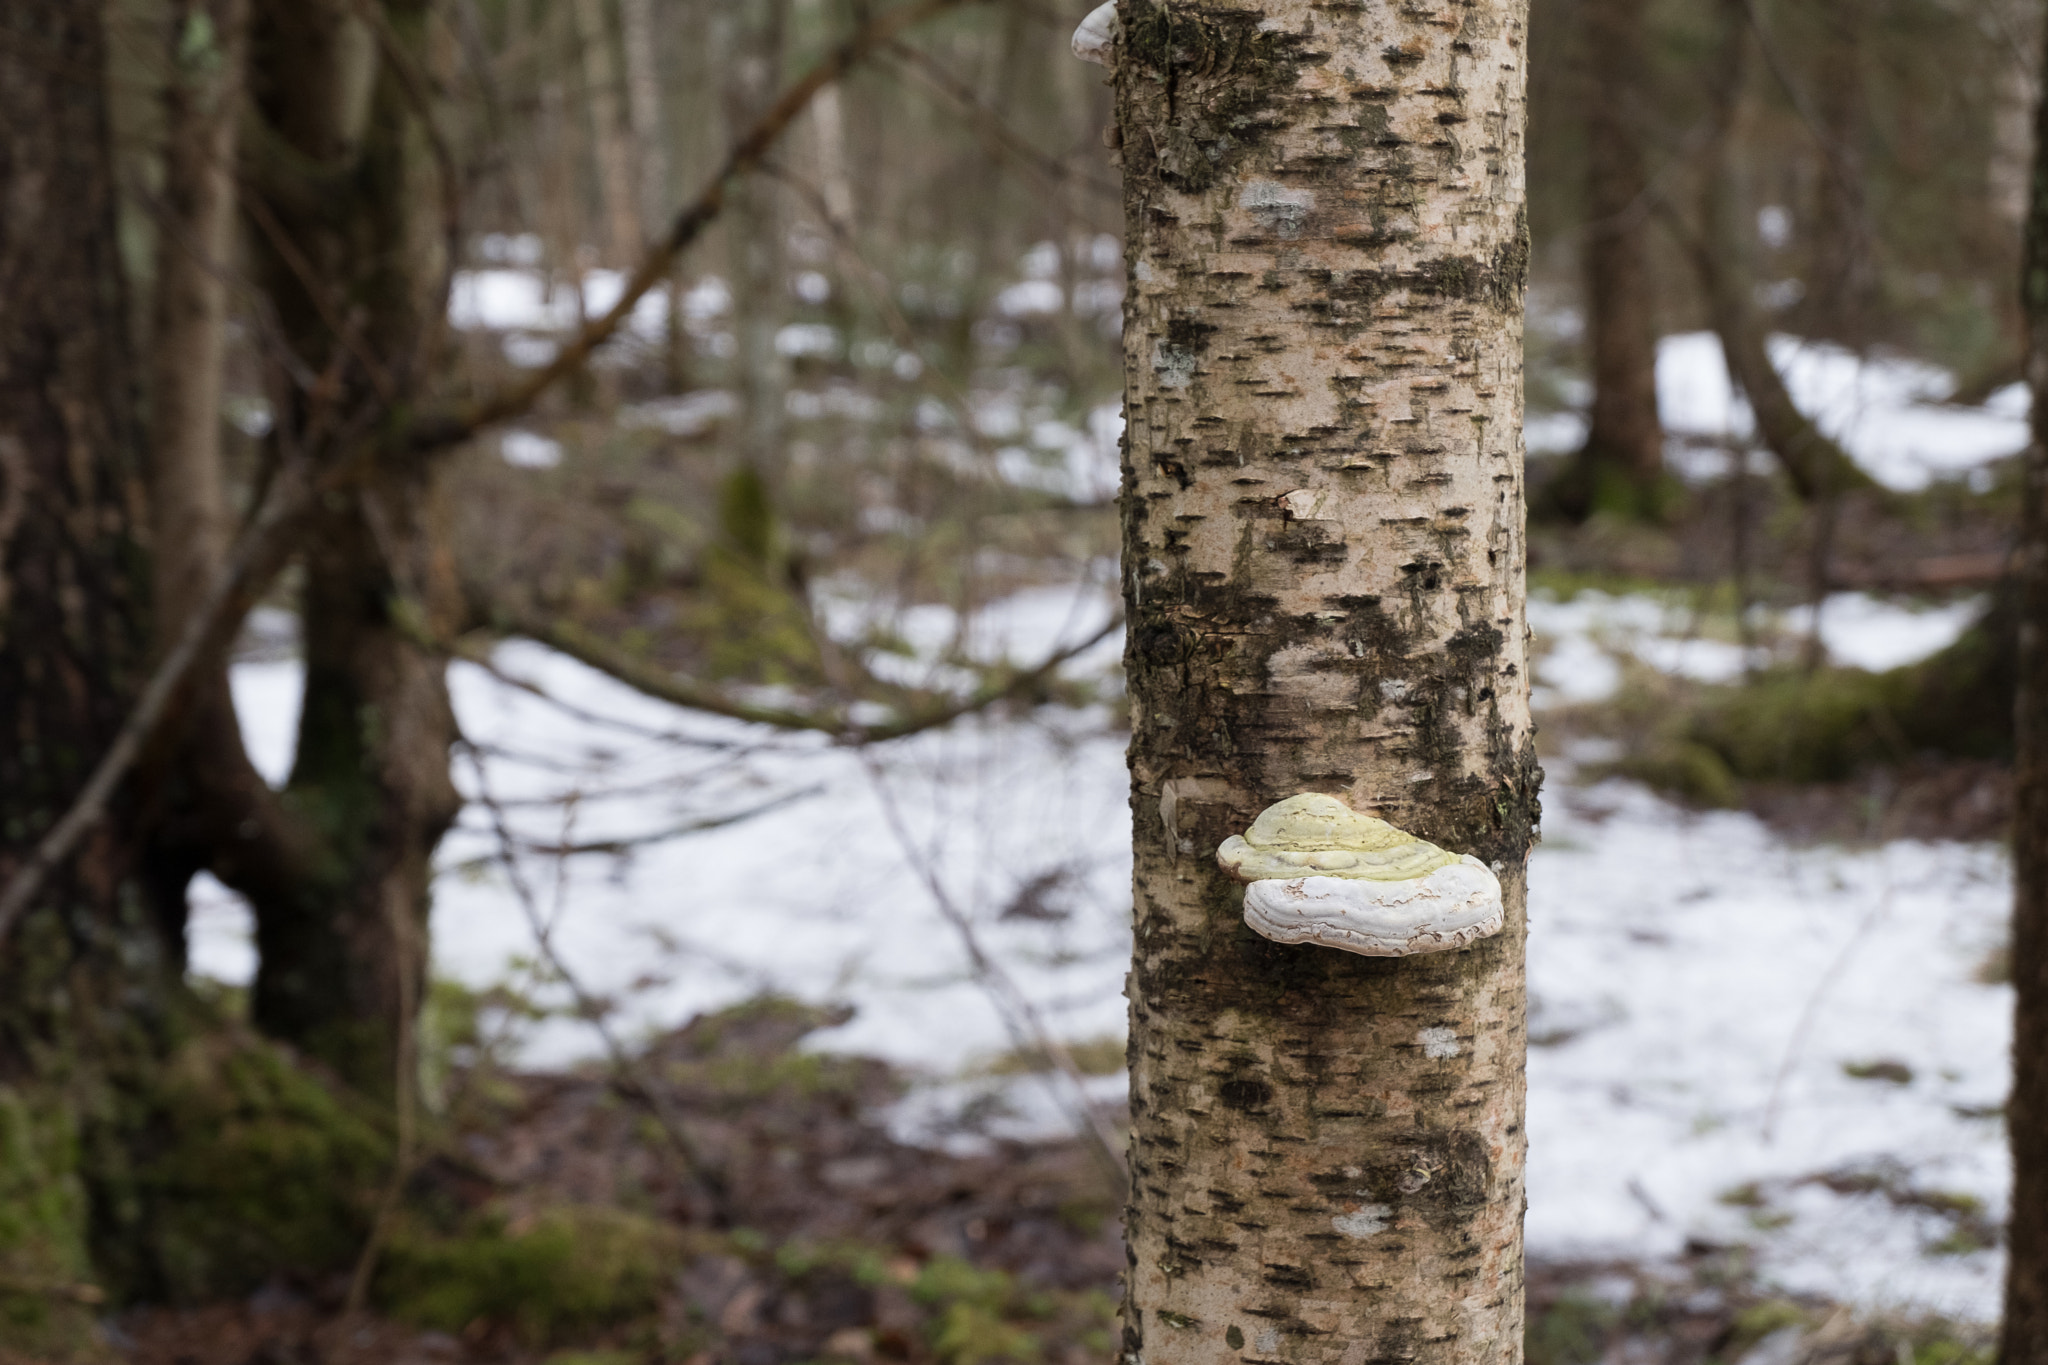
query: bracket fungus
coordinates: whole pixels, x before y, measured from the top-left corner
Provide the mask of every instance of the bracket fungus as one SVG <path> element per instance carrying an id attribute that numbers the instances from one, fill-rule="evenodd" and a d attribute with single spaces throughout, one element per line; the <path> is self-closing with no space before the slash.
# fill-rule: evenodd
<path id="1" fill-rule="evenodd" d="M 1118 32 L 1118 18 L 1115 0 L 1111 0 L 1089 11 L 1072 35 L 1071 45 L 1074 55 L 1083 60 L 1107 67 L 1113 66 L 1113 50 Z"/>
<path id="2" fill-rule="evenodd" d="M 1496 876 L 1477 858 L 1449 852 L 1350 807 L 1334 796 L 1306 792 L 1283 800 L 1262 811 L 1244 835 L 1227 838 L 1216 851 L 1220 867 L 1245 885 L 1244 919 L 1257 934 L 1284 944 L 1311 943 L 1370 956 L 1404 956 L 1455 949 L 1498 932 L 1503 924 L 1502 892 Z"/>

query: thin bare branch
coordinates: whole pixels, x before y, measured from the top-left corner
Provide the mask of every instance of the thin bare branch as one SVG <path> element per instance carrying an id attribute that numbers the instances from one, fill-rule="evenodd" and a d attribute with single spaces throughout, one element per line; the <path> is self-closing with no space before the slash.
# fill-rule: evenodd
<path id="1" fill-rule="evenodd" d="M 553 923 L 541 913 L 538 899 L 519 861 L 517 841 L 491 791 L 484 763 L 475 749 L 465 746 L 475 777 L 478 802 L 489 812 L 500 847 L 500 859 L 543 959 L 573 997 L 578 1014 L 595 1028 L 618 1075 L 628 1083 L 619 1088 L 644 1104 L 673 1147 L 687 1173 L 708 1200 L 715 1215 L 724 1213 L 727 1200 L 724 1178 L 708 1165 L 655 1077 L 649 1076 L 606 1021 L 602 1002 L 586 990 L 553 945 Z"/>
<path id="2" fill-rule="evenodd" d="M 693 243 L 723 210 L 733 184 L 762 165 L 772 145 L 821 90 L 901 32 L 967 0 L 914 0 L 870 19 L 787 89 L 734 147 L 698 197 L 678 214 L 664 238 L 649 248 L 610 310 L 583 326 L 549 364 L 492 395 L 438 419 L 424 419 L 414 425 L 410 442 L 415 452 L 428 453 L 459 445 L 485 428 L 524 413 L 552 386 L 584 365 L 594 351 L 617 333 L 642 298 L 668 278 L 675 257 Z"/>
<path id="3" fill-rule="evenodd" d="M 990 998 L 1019 1052 L 1050 1058 L 1071 1091 L 1070 1114 L 1082 1139 L 1115 1185 L 1121 1189 L 1129 1178 L 1114 1129 L 1088 1098 L 1085 1081 L 1069 1049 L 1051 1033 L 1036 1005 L 984 946 L 972 919 L 954 899 L 930 858 L 918 849 L 884 776 L 872 756 L 863 756 L 864 766 L 888 826 L 905 859 L 922 882 L 940 914 L 960 940 L 976 982 Z"/>
<path id="4" fill-rule="evenodd" d="M 1059 649 L 1028 670 L 996 676 L 964 698 L 933 700 L 911 707 L 894 720 L 873 724 L 855 723 L 840 708 L 806 711 L 750 704 L 627 653 L 576 624 L 558 619 L 511 619 L 512 631 L 550 646 L 646 695 L 694 710 L 783 729 L 826 733 L 845 745 L 863 745 L 901 738 L 935 728 L 1040 688 L 1065 664 L 1122 628 L 1121 616 L 1114 616 L 1086 639 Z"/>

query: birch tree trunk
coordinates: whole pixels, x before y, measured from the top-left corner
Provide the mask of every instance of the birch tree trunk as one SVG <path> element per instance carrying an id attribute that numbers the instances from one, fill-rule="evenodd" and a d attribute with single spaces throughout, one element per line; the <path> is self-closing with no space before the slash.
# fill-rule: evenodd
<path id="1" fill-rule="evenodd" d="M 2048 617 L 2048 404 L 2034 404 L 2032 439 L 2025 454 L 2021 535 L 2019 545 L 2020 611 L 2013 834 L 2015 889 L 2012 960 L 2016 997 L 2013 1086 L 2007 1112 L 2014 1171 L 2000 1365 L 2048 1365 L 2048 643 L 2042 628 Z M 2028 335 L 2027 378 L 2035 394 L 2048 394 L 2048 98 L 2039 105 L 2020 294 Z"/>
<path id="2" fill-rule="evenodd" d="M 1126 1362 L 1507 1362 L 1521 1359 L 1524 1138 L 1524 867 L 1538 811 L 1526 658 L 1520 328 L 1527 250 L 1523 153 L 1526 6 L 1515 0 L 1443 6 L 1267 0 L 1254 10 L 1210 0 L 1125 0 L 1115 70 L 1127 218 L 1125 560 L 1135 860 Z M 1272 802 L 1302 791 L 1330 792 L 1496 869 L 1506 893 L 1506 930 L 1459 952 L 1384 960 L 1261 940 L 1242 924 L 1240 891 L 1216 869 L 1214 848 Z"/>

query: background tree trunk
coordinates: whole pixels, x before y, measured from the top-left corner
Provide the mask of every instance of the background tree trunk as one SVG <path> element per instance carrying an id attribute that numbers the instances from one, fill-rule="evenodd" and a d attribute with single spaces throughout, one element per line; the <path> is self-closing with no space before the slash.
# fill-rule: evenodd
<path id="1" fill-rule="evenodd" d="M 442 516 L 433 469 L 402 449 L 371 452 L 365 476 L 350 492 L 330 496 L 308 526 L 303 605 L 306 677 L 296 760 L 284 797 L 313 842 L 291 878 L 239 884 L 255 906 L 260 963 L 251 1008 L 259 1027 L 322 1060 L 365 1095 L 403 1098 L 407 1031 L 423 990 L 431 853 L 460 806 L 446 767 L 455 730 L 441 659 L 430 642 L 453 626 L 456 594 L 436 524 Z M 428 393 L 439 359 L 443 243 L 425 127 L 414 101 L 425 81 L 432 0 L 387 0 L 388 43 L 417 66 L 412 90 L 348 0 L 319 5 L 267 0 L 260 12 L 267 83 L 256 91 L 269 135 L 291 150 L 265 166 L 258 215 L 268 226 L 261 270 L 290 345 L 314 372 L 340 376 L 332 420 L 316 395 L 302 399 L 280 418 L 280 443 L 314 447 L 330 429 L 345 443 L 378 441 L 377 432 L 349 415 L 378 412 L 391 395 Z"/>
<path id="2" fill-rule="evenodd" d="M 776 339 L 787 310 L 785 229 L 778 186 L 766 177 L 751 177 L 733 188 L 726 224 L 735 343 L 735 388 L 739 399 L 738 448 L 740 466 L 773 486 L 785 454 L 787 365 L 776 349 Z M 723 105 L 728 139 L 751 125 L 774 97 L 780 76 L 786 35 L 787 0 L 719 0 L 715 39 L 723 60 Z"/>
<path id="3" fill-rule="evenodd" d="M 1663 434 L 1657 409 L 1655 295 L 1649 269 L 1650 188 L 1641 139 L 1649 104 L 1642 92 L 1649 57 L 1644 0 L 1584 0 L 1579 86 L 1585 109 L 1587 221 L 1583 237 L 1582 267 L 1593 395 L 1587 439 L 1560 494 L 1561 510 L 1578 519 L 1601 507 L 1631 515 L 1654 514 L 1663 473 Z"/>
<path id="4" fill-rule="evenodd" d="M 1817 17 L 1823 32 L 1817 73 L 1819 130 L 1825 141 L 1822 152 L 1815 238 L 1817 245 L 1804 311 L 1821 333 L 1861 352 L 1870 344 L 1869 313 L 1876 289 L 1876 265 L 1866 191 L 1869 175 L 1865 153 L 1864 28 L 1869 18 L 1863 7 L 1843 0 L 1831 0 Z"/>
<path id="5" fill-rule="evenodd" d="M 2012 960 L 2016 1000 L 2013 1053 L 2014 1082 L 2006 1113 L 2014 1170 L 2000 1362 L 2004 1365 L 2048 1364 L 2048 639 L 2043 636 L 2048 617 L 2048 404 L 2036 399 L 2032 417 L 2032 439 L 2024 456 L 2022 523 L 2019 545 L 2020 616 L 2012 839 L 2015 883 Z M 2036 395 L 2048 394 L 2048 99 L 2039 103 L 2020 295 L 2028 332 L 2027 379 Z"/>
<path id="6" fill-rule="evenodd" d="M 147 576 L 129 491 L 142 476 L 136 378 L 116 244 L 101 5 L 73 0 L 9 14 L 0 54 L 0 286 L 7 322 L 0 330 L 0 875 L 11 875 L 70 802 L 123 719 L 146 657 Z M 119 1204 L 97 1198 L 90 1158 L 114 1114 L 119 1075 L 135 1081 L 167 1047 L 180 985 L 171 952 L 142 894 L 135 802 L 123 796 L 14 929 L 0 960 L 0 1307 L 12 1346 L 54 1352 L 89 1342 L 89 1315 L 66 1290 L 94 1281 L 90 1243 L 96 1205 L 105 1233 L 128 1233 Z"/>
<path id="7" fill-rule="evenodd" d="M 1700 217 L 1702 235 L 1689 244 L 1729 372 L 1754 412 L 1757 435 L 1778 461 L 1800 499 L 1821 503 L 1843 492 L 1874 487 L 1872 480 L 1824 433 L 1798 409 L 1768 355 L 1766 323 L 1757 308 L 1749 242 L 1753 231 L 1739 186 L 1737 128 L 1751 36 L 1743 0 L 1719 0 L 1720 49 L 1709 70 L 1711 123 Z"/>
<path id="8" fill-rule="evenodd" d="M 1129 239 L 1125 345 L 1128 423 L 1123 501 L 1135 858 L 1135 961 L 1130 979 L 1132 1139 L 1125 1361 L 1511 1361 L 1521 1357 L 1524 1056 L 1524 877 L 1539 784 L 1527 699 L 1521 415 L 1521 306 L 1528 254 L 1523 179 L 1524 6 L 1504 0 L 1424 13 L 1378 0 L 1348 10 L 1273 0 L 1259 14 L 1220 4 L 1124 5 L 1116 77 Z M 1389 960 L 1265 942 L 1241 923 L 1241 892 L 1215 868 L 1214 848 L 1271 802 L 1305 790 L 1344 793 L 1410 831 L 1494 865 L 1507 892 L 1507 929 L 1462 952 Z"/>
<path id="9" fill-rule="evenodd" d="M 236 168 L 246 60 L 247 0 L 189 0 L 174 7 L 169 34 L 170 72 L 165 91 L 164 177 L 149 358 L 150 425 L 147 457 L 155 650 L 160 656 L 198 610 L 225 556 L 231 517 L 221 459 L 221 401 L 230 283 L 239 267 L 236 257 Z M 275 859 L 293 842 L 288 822 L 245 752 L 223 660 L 208 667 L 194 686 L 183 717 L 146 771 L 145 789 L 152 838 L 145 872 L 166 921 L 167 945 L 183 965 L 185 891 L 193 874 L 218 862 L 240 879 L 284 876 Z"/>
<path id="10" fill-rule="evenodd" d="M 605 214 L 609 263 L 622 268 L 632 265 L 643 246 L 640 175 L 636 175 L 628 128 L 622 115 L 621 85 L 613 55 L 613 40 L 603 0 L 574 0 L 573 6 L 584 85 L 584 105 L 590 128 L 600 192 Z"/>

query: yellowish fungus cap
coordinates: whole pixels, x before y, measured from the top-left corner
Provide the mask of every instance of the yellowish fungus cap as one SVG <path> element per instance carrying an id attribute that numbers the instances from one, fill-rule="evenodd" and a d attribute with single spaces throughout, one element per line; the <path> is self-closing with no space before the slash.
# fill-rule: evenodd
<path id="1" fill-rule="evenodd" d="M 1459 856 L 1354 809 L 1335 796 L 1307 793 L 1287 798 L 1263 810 L 1243 836 L 1232 836 L 1219 847 L 1217 857 L 1223 869 L 1242 882 L 1310 876 L 1384 882 L 1415 880 L 1460 861 Z"/>

